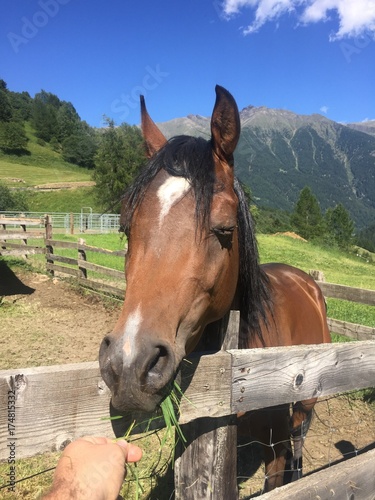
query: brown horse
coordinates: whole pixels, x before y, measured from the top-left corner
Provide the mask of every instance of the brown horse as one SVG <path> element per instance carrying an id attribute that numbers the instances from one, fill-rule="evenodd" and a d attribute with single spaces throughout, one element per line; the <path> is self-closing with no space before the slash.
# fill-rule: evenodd
<path id="1" fill-rule="evenodd" d="M 241 311 L 240 348 L 320 343 L 330 341 L 324 298 L 314 280 L 300 270 L 281 264 L 259 265 L 257 247 L 251 218 L 244 194 L 234 175 L 233 154 L 240 135 L 240 120 L 236 103 L 227 90 L 216 86 L 216 100 L 211 121 L 211 141 L 181 135 L 167 141 L 148 114 L 141 98 L 142 130 L 150 160 L 123 199 L 122 220 L 128 239 L 128 250 L 125 269 L 127 286 L 123 309 L 112 333 L 104 338 L 100 350 L 101 375 L 112 392 L 112 405 L 120 411 L 131 410 L 153 411 L 167 393 L 183 358 L 195 348 L 208 326 L 222 319 L 233 306 Z M 285 482 L 286 460 L 291 458 L 290 434 L 296 438 L 294 459 L 300 459 L 302 439 L 307 431 L 315 399 L 295 403 L 291 419 L 288 405 L 255 413 L 240 419 L 240 430 L 249 425 L 247 432 L 265 444 L 266 491 Z"/>

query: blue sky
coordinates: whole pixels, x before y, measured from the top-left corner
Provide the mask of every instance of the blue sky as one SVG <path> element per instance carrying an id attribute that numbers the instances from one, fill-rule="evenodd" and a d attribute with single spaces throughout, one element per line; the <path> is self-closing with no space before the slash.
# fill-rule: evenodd
<path id="1" fill-rule="evenodd" d="M 144 93 L 151 116 L 158 122 L 190 114 L 211 115 L 215 83 L 225 86 L 234 96 L 240 109 L 248 105 L 287 109 L 302 114 L 320 113 L 335 121 L 356 122 L 375 118 L 375 0 L 133 0 L 3 0 L 0 22 L 0 77 L 6 81 L 10 90 L 27 91 L 33 96 L 42 89 L 58 95 L 60 99 L 72 102 L 81 117 L 93 126 L 101 126 L 105 114 L 117 122 L 139 123 L 138 94 Z"/>

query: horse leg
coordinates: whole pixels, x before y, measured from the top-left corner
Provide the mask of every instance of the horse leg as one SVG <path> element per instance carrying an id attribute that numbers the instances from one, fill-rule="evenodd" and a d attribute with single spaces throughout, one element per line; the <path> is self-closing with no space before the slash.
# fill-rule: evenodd
<path id="1" fill-rule="evenodd" d="M 293 445 L 293 454 L 289 453 L 287 460 L 287 468 L 288 472 L 285 477 L 285 484 L 296 480 L 302 477 L 303 473 L 302 452 L 304 441 L 311 423 L 312 417 L 313 409 L 318 398 L 313 398 L 311 399 L 298 402 L 293 405 L 293 412 L 290 421 L 290 429 Z"/>
<path id="2" fill-rule="evenodd" d="M 284 484 L 284 478 L 285 464 L 287 455 L 291 453 L 291 447 L 289 425 L 290 414 L 288 405 L 284 405 L 262 410 L 257 410 L 246 415 L 245 419 L 239 424 L 239 430 L 240 434 L 250 434 L 262 444 L 265 467 L 265 478 L 264 491 L 267 492 Z"/>

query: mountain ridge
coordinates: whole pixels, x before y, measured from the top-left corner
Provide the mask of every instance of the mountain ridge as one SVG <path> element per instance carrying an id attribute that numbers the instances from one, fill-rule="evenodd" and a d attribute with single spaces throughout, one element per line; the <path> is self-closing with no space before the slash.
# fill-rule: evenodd
<path id="1" fill-rule="evenodd" d="M 240 111 L 241 135 L 235 154 L 236 175 L 251 188 L 254 201 L 261 206 L 291 211 L 303 187 L 309 185 L 318 199 L 323 210 L 341 203 L 348 209 L 358 228 L 371 224 L 375 218 L 375 135 L 372 135 L 372 121 L 361 124 L 341 124 L 319 114 L 301 115 L 288 110 L 263 107 L 248 106 Z M 183 134 L 210 138 L 210 118 L 197 115 L 188 116 L 157 124 L 167 137 Z"/>

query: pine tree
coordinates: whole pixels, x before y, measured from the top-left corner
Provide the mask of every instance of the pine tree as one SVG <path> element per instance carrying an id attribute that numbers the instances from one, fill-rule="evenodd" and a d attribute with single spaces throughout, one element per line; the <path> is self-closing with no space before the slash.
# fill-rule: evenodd
<path id="1" fill-rule="evenodd" d="M 323 219 L 319 203 L 317 199 L 309 187 L 307 186 L 301 190 L 298 200 L 291 215 L 291 222 L 296 232 L 305 239 L 317 239 L 322 235 L 323 229 Z"/>
<path id="2" fill-rule="evenodd" d="M 0 84 L 0 122 L 9 122 L 12 118 L 13 111 L 12 108 L 11 101 L 9 97 L 9 93 L 6 89 L 6 85 L 4 81 L 0 80 L 1 83 L 2 81 L 5 85 L 5 89 L 4 86 Z"/>
<path id="3" fill-rule="evenodd" d="M 345 249 L 349 248 L 353 244 L 354 238 L 354 224 L 348 212 L 341 203 L 332 208 L 327 209 L 324 217 L 328 233 L 330 237 L 340 248 Z"/>
<path id="4" fill-rule="evenodd" d="M 21 123 L 11 121 L 9 122 L 0 122 L 0 148 L 8 152 L 20 152 L 26 149 L 28 140 L 27 136 L 26 136 L 23 124 Z"/>
<path id="5" fill-rule="evenodd" d="M 111 207 L 119 209 L 120 205 L 119 202 L 127 186 L 129 186 L 136 174 L 139 168 L 145 161 L 145 153 L 142 136 L 138 127 L 125 124 L 115 128 L 113 120 L 107 120 L 108 125 L 101 137 L 100 142 L 95 160 L 95 169 L 93 177 L 96 182 L 96 190 L 97 198 L 103 206 L 107 208 Z"/>
<path id="6" fill-rule="evenodd" d="M 0 211 L 27 211 L 28 207 L 26 199 L 24 192 L 14 192 L 9 189 L 5 184 L 0 183 Z"/>

